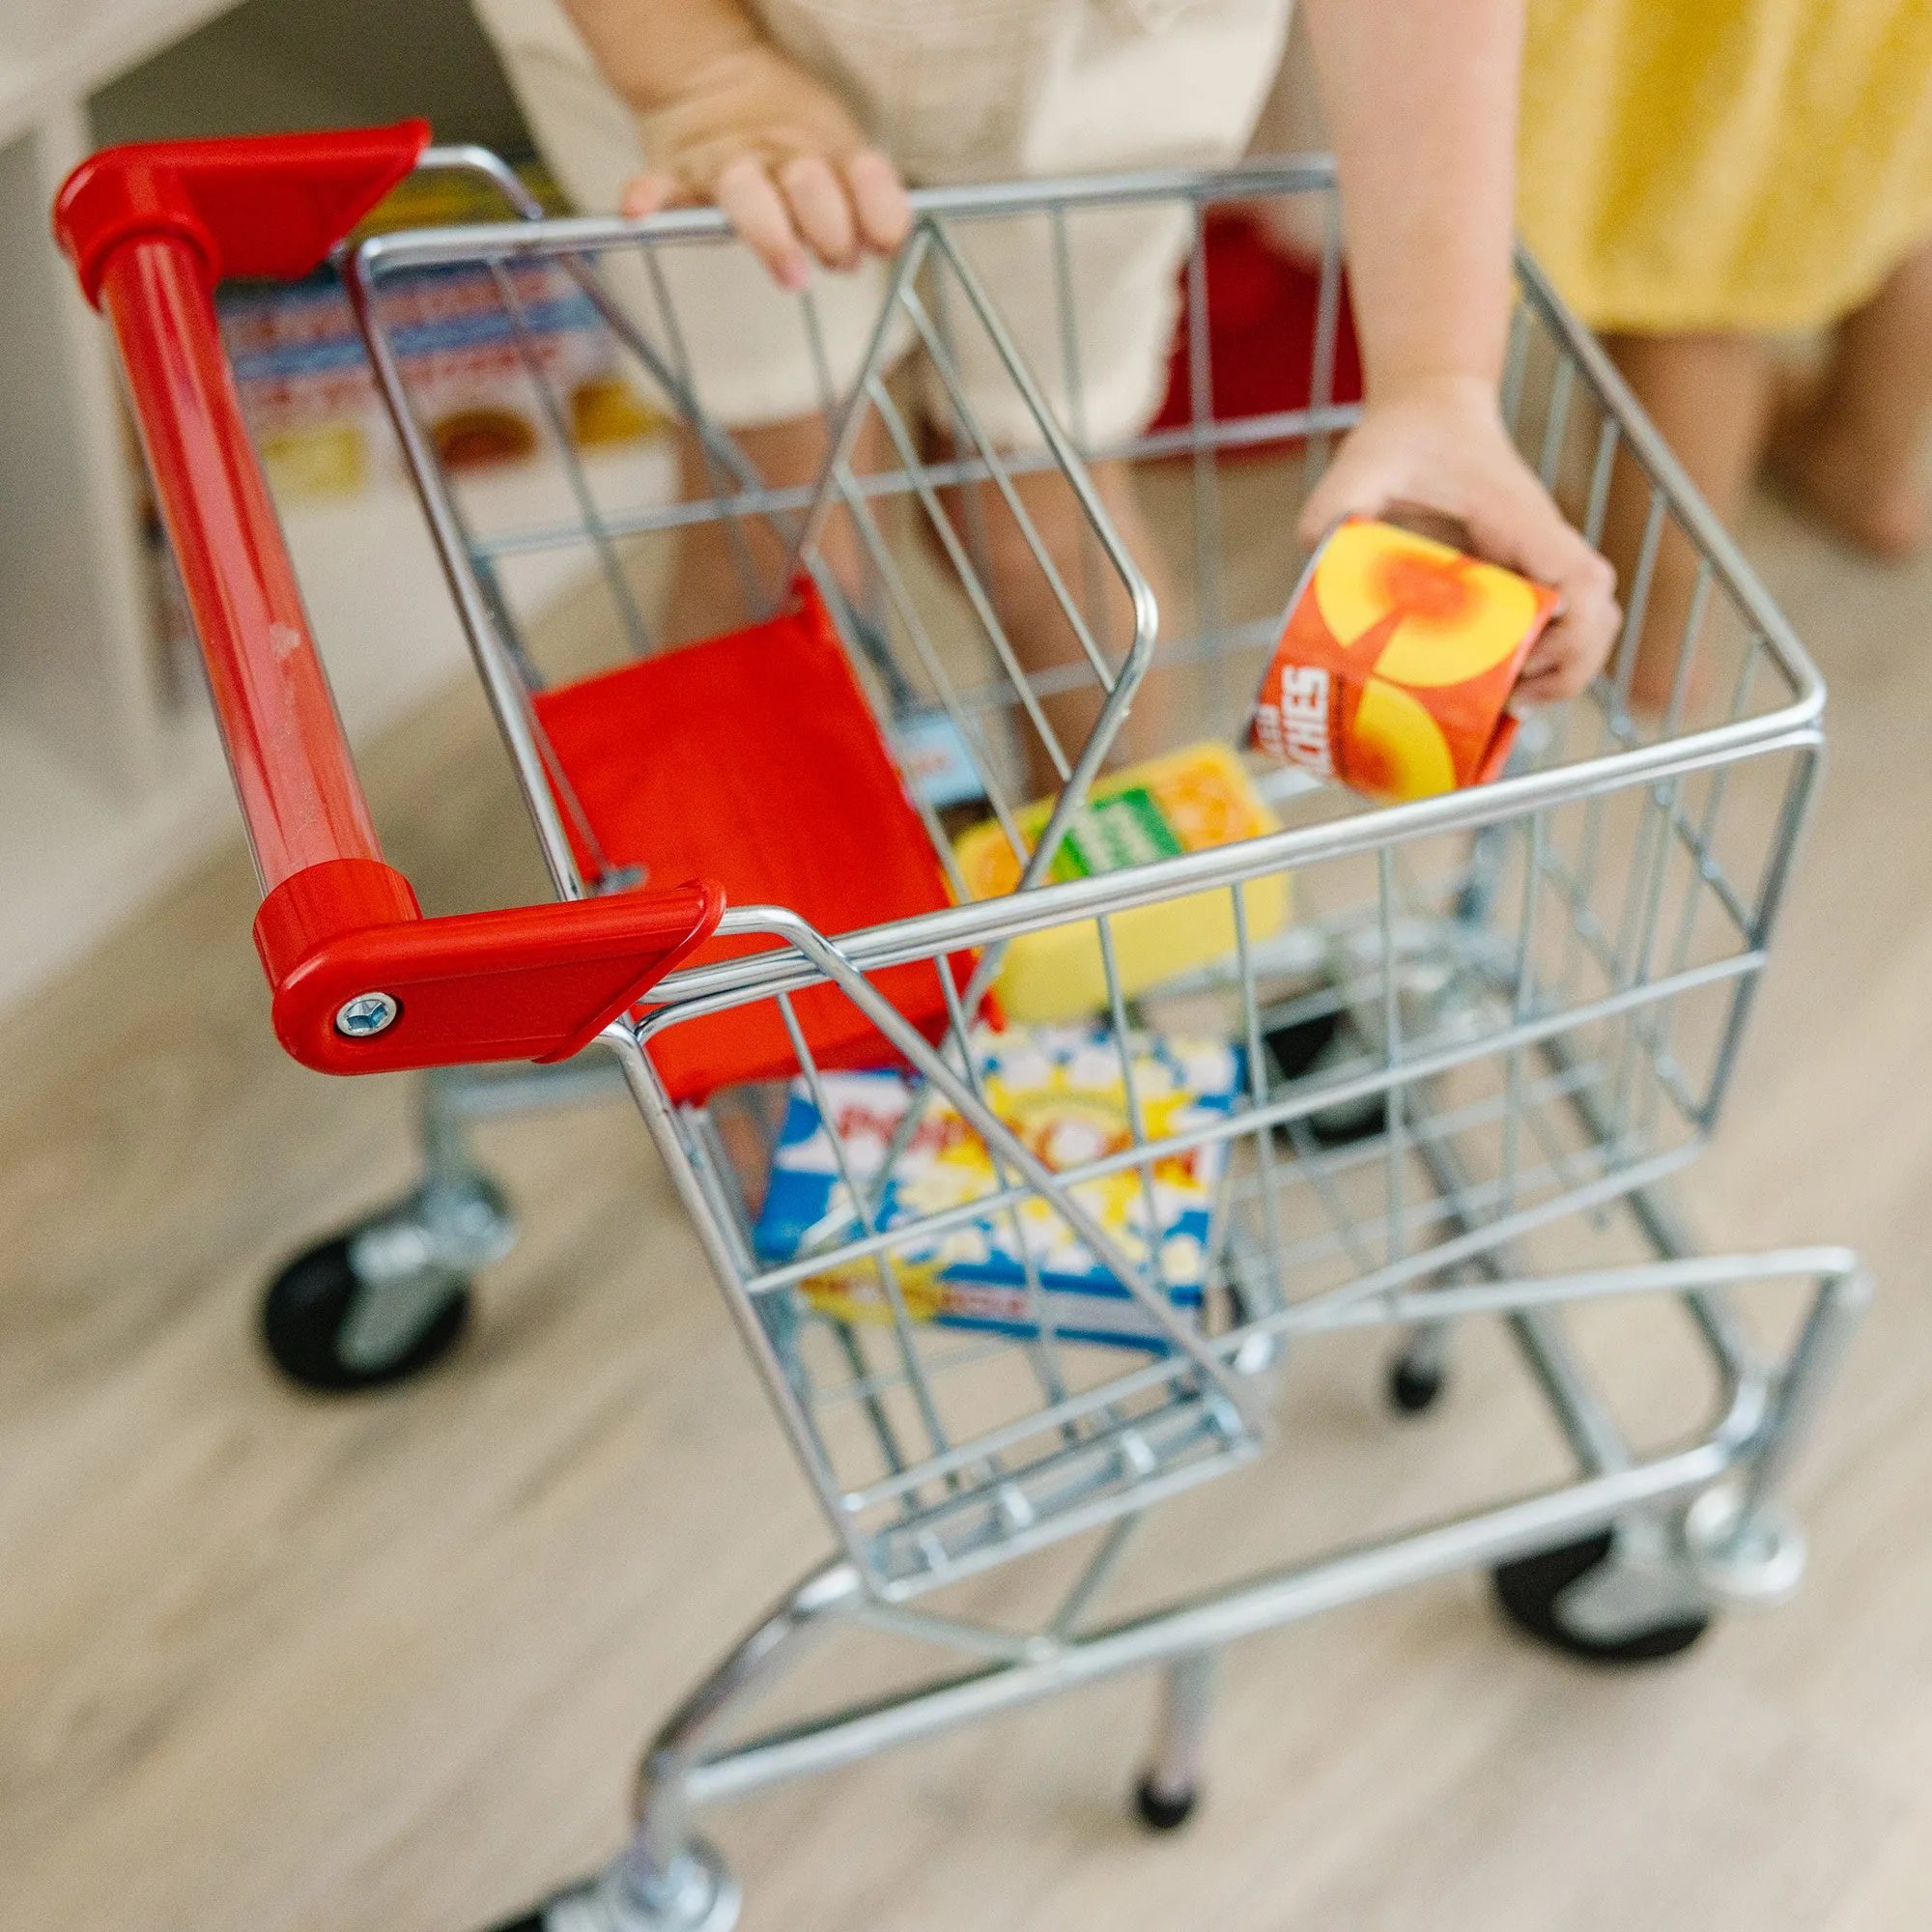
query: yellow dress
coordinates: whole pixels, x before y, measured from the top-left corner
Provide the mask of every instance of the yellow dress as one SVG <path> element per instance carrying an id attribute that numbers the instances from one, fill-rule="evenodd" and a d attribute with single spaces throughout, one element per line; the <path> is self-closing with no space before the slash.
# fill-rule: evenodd
<path id="1" fill-rule="evenodd" d="M 1530 0 L 1520 137 L 1520 224 L 1531 246 L 1567 298 L 1599 329 L 1802 331 L 1829 324 L 1860 305 L 1932 232 L 1932 0 Z"/>

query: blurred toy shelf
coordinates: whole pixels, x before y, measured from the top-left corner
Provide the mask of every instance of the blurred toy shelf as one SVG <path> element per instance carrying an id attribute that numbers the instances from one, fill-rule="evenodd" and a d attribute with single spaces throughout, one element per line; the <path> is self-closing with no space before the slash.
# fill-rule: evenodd
<path id="1" fill-rule="evenodd" d="M 0 1009 L 12 1004 L 52 976 L 239 829 L 225 763 L 204 701 L 191 690 L 178 698 L 158 697 L 151 722 L 154 781 L 140 789 L 103 783 L 51 736 L 11 709 L 0 710 Z M 281 501 L 285 528 L 341 714 L 352 740 L 366 740 L 469 671 L 467 648 L 413 497 L 398 477 L 351 497 Z M 669 452 L 654 440 L 589 459 L 593 483 L 630 496 L 671 478 Z M 555 555 L 523 558 L 511 588 L 520 611 L 537 611 L 579 579 L 579 559 Z M 554 479 L 526 471 L 491 477 L 482 485 L 498 502 L 536 521 L 548 507 Z"/>
<path id="2" fill-rule="evenodd" d="M 90 150 L 113 141 L 350 124 L 427 112 L 440 136 L 515 149 L 522 132 L 501 78 L 459 0 L 0 0 L 0 1009 L 13 1005 L 108 933 L 237 829 L 224 766 L 195 676 L 174 640 L 105 336 L 48 241 L 48 207 L 61 179 Z M 351 735 L 367 738 L 462 673 L 466 656 L 450 600 L 410 492 L 376 431 L 272 420 L 274 404 L 300 409 L 301 385 L 284 381 L 252 418 L 269 458 L 314 626 Z M 598 466 L 668 465 L 661 441 L 611 436 L 609 396 L 589 394 Z M 524 606 L 554 598 L 574 568 L 565 560 L 524 566 L 510 590 Z M 471 487 L 529 496 L 537 516 L 548 489 L 538 465 L 509 463 Z"/>

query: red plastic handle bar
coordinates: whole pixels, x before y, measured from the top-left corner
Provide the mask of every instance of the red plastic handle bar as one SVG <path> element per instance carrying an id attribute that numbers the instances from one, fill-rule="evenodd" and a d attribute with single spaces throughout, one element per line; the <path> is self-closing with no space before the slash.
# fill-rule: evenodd
<path id="1" fill-rule="evenodd" d="M 715 884 L 425 921 L 406 878 L 385 865 L 302 607 L 292 564 L 224 357 L 213 298 L 222 275 L 293 277 L 307 273 L 412 166 L 430 134 L 425 122 L 351 132 L 127 146 L 96 155 L 72 172 L 55 203 L 54 229 L 89 298 L 107 314 L 197 634 L 242 810 L 266 893 L 254 933 L 272 988 L 275 1033 L 293 1057 L 323 1071 L 356 1072 L 488 1060 L 562 1058 L 582 1048 L 715 929 L 724 899 Z"/>

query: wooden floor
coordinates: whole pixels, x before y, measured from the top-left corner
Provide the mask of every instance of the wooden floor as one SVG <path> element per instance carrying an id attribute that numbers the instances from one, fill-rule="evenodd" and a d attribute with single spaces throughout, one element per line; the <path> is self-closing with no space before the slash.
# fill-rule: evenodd
<path id="1" fill-rule="evenodd" d="M 348 1405 L 299 1400 L 270 1378 L 251 1341 L 259 1285 L 288 1249 L 376 1204 L 408 1173 L 409 1083 L 325 1081 L 278 1056 L 248 935 L 253 883 L 237 848 L 0 1032 L 0 1922 L 23 1932 L 468 1932 L 604 1858 L 618 1841 L 636 1743 L 732 1631 L 822 1548 L 823 1538 L 636 1118 L 615 1106 L 490 1127 L 482 1148 L 525 1210 L 523 1244 L 481 1282 L 480 1320 L 455 1365 L 413 1391 Z M 1511 1637 L 1464 1577 L 1256 1640 L 1229 1659 L 1208 1805 L 1186 1834 L 1151 1842 L 1123 1815 L 1151 1702 L 1146 1682 L 1125 1681 L 719 1813 L 710 1827 L 748 1881 L 750 1932 L 1201 1927 L 1274 1932 L 1876 1932 L 1932 1922 L 1932 1309 L 1926 1261 L 1932 1192 L 1932 567 L 1888 574 L 1854 566 L 1761 505 L 1747 535 L 1833 681 L 1833 769 L 1726 1127 L 1686 1192 L 1708 1241 L 1854 1240 L 1878 1267 L 1881 1294 L 1800 1485 L 1815 1563 L 1803 1597 L 1774 1617 L 1727 1622 L 1682 1662 L 1626 1677 L 1578 1672 Z M 1506 1492 L 1554 1465 L 1497 1352 L 1475 1346 L 1438 1412 L 1399 1426 L 1379 1407 L 1378 1350 L 1363 1343 L 1296 1362 L 1288 1449 L 1264 1471 L 1212 1487 L 1157 1544 L 1169 1564 L 1242 1563 L 1335 1526 L 1391 1520 L 1462 1484 Z M 447 901 L 514 895 L 528 861 L 511 801 L 479 787 L 489 731 L 469 694 L 439 703 L 369 760 L 372 789 L 398 862 Z M 824 1683 L 861 1672 L 858 1655 L 827 1655 Z"/>

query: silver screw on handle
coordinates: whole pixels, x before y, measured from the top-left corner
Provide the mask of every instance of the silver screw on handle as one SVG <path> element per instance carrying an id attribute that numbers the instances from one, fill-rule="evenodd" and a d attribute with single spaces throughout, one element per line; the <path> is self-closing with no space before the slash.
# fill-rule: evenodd
<path id="1" fill-rule="evenodd" d="M 357 996 L 345 1003 L 335 1015 L 335 1029 L 341 1035 L 354 1038 L 369 1037 L 382 1033 L 393 1024 L 399 1013 L 399 1003 L 385 992 L 374 991 Z"/>

